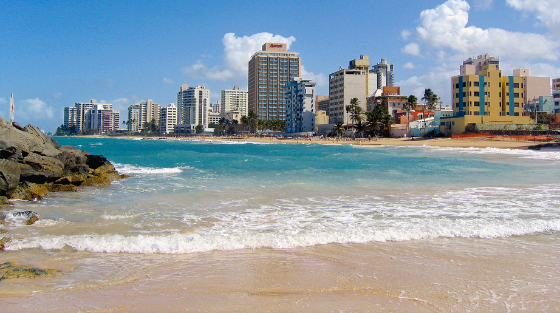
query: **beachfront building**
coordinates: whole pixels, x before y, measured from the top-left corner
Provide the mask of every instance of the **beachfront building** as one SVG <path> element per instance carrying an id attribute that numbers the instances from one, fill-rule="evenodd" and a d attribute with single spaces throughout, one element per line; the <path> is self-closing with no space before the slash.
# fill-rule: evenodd
<path id="1" fill-rule="evenodd" d="M 393 64 L 388 64 L 386 60 L 383 57 L 380 62 L 373 66 L 369 71 L 372 78 L 375 77 L 376 89 L 381 90 L 386 86 L 394 86 L 394 68 Z M 369 93 L 368 91 L 368 96 L 373 92 L 371 89 Z"/>
<path id="2" fill-rule="evenodd" d="M 240 90 L 238 86 L 234 86 L 233 89 L 223 90 L 221 92 L 221 112 L 222 117 L 227 118 L 231 115 L 248 116 L 248 90 Z"/>
<path id="3" fill-rule="evenodd" d="M 312 135 L 315 131 L 315 115 L 316 111 L 315 100 L 315 82 L 298 77 L 296 77 L 284 87 L 285 93 L 286 116 L 285 123 L 285 132 L 290 134 L 305 135 Z"/>
<path id="4" fill-rule="evenodd" d="M 503 76 L 498 64 L 490 58 L 485 58 L 489 60 L 476 75 L 476 64 L 463 64 L 460 71 L 461 75 L 452 77 L 453 117 L 440 119 L 440 132 L 447 134 L 461 134 L 467 130 L 498 129 L 514 129 L 520 125 L 533 124 L 534 122 L 524 111 L 524 77 L 508 76 Z"/>
<path id="5" fill-rule="evenodd" d="M 81 102 L 75 103 L 74 107 L 64 107 L 64 117 L 63 124 L 68 127 L 75 126 L 76 132 L 81 132 L 87 130 L 96 130 L 100 132 L 116 131 L 119 127 L 119 111 L 112 110 L 112 104 L 98 104 L 96 100 L 92 100 L 88 103 L 83 103 Z"/>
<path id="6" fill-rule="evenodd" d="M 177 108 L 174 103 L 170 103 L 167 107 L 162 107 L 160 111 L 159 126 L 159 132 L 167 134 L 174 132 L 175 128 L 177 124 Z"/>
<path id="7" fill-rule="evenodd" d="M 262 50 L 253 54 L 248 65 L 248 110 L 252 111 L 257 114 L 259 120 L 270 120 L 272 119 L 285 120 L 285 103 L 283 87 L 295 77 L 301 77 L 300 60 L 298 53 L 287 51 L 287 44 L 283 43 L 266 43 L 262 46 Z"/>
<path id="8" fill-rule="evenodd" d="M 65 107 L 64 109 L 63 124 L 66 128 L 70 129 L 71 128 L 75 128 L 77 125 L 77 108 L 75 107 Z"/>
<path id="9" fill-rule="evenodd" d="M 185 125 L 187 129 L 194 130 L 199 124 L 206 130 L 208 127 L 208 117 L 210 101 L 210 91 L 203 86 L 190 87 L 186 84 L 183 84 L 180 88 L 180 90 L 177 95 L 178 124 Z"/>
<path id="10" fill-rule="evenodd" d="M 345 69 L 341 69 L 329 75 L 329 107 L 328 111 L 330 122 L 334 124 L 341 122 L 346 125 L 351 124 L 350 114 L 346 110 L 346 106 L 350 105 L 350 99 L 357 98 L 361 107 L 364 112 L 366 111 L 366 99 L 368 92 L 368 82 L 369 72 L 361 67 L 357 68 Z M 362 55 L 359 60 L 365 61 L 367 56 Z M 352 67 L 352 60 L 350 64 Z M 356 62 L 359 64 L 362 62 Z"/>
<path id="11" fill-rule="evenodd" d="M 92 109 L 87 111 L 85 114 L 85 130 L 94 130 L 99 133 L 104 133 L 111 132 L 115 131 L 119 129 L 119 111 L 112 110 L 112 104 L 95 104 Z"/>
<path id="12" fill-rule="evenodd" d="M 524 104 L 527 104 L 532 101 L 538 101 L 541 96 L 547 97 L 551 95 L 551 81 L 550 77 L 540 77 L 530 76 L 530 72 L 529 69 L 515 69 L 513 73 L 514 77 L 523 77 Z"/>
<path id="13" fill-rule="evenodd" d="M 130 132 L 136 132 L 140 131 L 141 121 L 141 109 L 139 104 L 134 104 L 129 106 L 128 107 L 128 114 L 126 123 L 127 129 Z"/>

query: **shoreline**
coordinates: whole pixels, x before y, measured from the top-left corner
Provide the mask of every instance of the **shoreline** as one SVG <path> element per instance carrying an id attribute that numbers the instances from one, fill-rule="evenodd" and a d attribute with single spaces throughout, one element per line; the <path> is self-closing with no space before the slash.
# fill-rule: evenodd
<path id="1" fill-rule="evenodd" d="M 510 149 L 532 149 L 539 150 L 545 144 L 559 144 L 556 142 L 523 141 L 506 138 L 502 139 L 493 139 L 483 138 L 475 139 L 471 138 L 467 139 L 439 138 L 381 138 L 371 139 L 363 138 L 359 139 L 341 138 L 298 138 L 260 137 L 227 137 L 205 136 L 180 137 L 162 136 L 147 137 L 145 136 L 119 136 L 97 135 L 75 137 L 87 137 L 118 138 L 125 139 L 136 138 L 139 140 L 195 140 L 200 141 L 204 140 L 219 141 L 242 142 L 273 143 L 283 143 L 296 144 L 300 143 L 317 144 L 326 144 L 374 146 L 428 146 L 439 147 L 462 148 L 487 148 Z"/>

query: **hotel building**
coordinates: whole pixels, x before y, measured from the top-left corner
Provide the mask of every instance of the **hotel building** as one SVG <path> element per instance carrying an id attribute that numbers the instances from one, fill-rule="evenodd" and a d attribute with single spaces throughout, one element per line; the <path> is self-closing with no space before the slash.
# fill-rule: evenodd
<path id="1" fill-rule="evenodd" d="M 274 119 L 285 120 L 285 103 L 283 87 L 295 77 L 301 77 L 300 60 L 298 53 L 287 51 L 287 44 L 283 43 L 266 43 L 262 46 L 262 50 L 255 53 L 251 58 L 248 65 L 248 110 L 255 112 L 260 120 L 267 120 Z"/>
<path id="2" fill-rule="evenodd" d="M 376 81 L 376 89 L 381 90 L 386 86 L 394 86 L 394 73 L 393 64 L 388 64 L 386 60 L 382 58 L 380 62 L 373 66 L 373 67 L 370 71 L 370 76 L 375 75 Z M 370 89 L 368 93 L 368 96 L 375 91 Z"/>
<path id="3" fill-rule="evenodd" d="M 316 111 L 315 100 L 315 83 L 309 80 L 305 80 L 299 77 L 296 77 L 284 87 L 285 93 L 286 112 L 285 127 L 285 132 L 301 135 L 312 135 L 315 131 L 315 115 Z"/>

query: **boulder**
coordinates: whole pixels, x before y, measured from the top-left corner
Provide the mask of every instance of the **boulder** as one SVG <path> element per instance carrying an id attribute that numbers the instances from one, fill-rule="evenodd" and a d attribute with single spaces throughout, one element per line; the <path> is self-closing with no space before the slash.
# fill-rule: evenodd
<path id="1" fill-rule="evenodd" d="M 0 195 L 5 195 L 6 191 L 11 189 L 16 188 L 20 180 L 20 176 L 21 172 L 20 167 L 18 163 L 8 160 L 4 159 L 0 159 Z"/>
<path id="2" fill-rule="evenodd" d="M 40 184 L 27 182 L 23 182 L 14 189 L 7 192 L 7 196 L 11 199 L 18 199 L 30 201 L 42 200 L 49 192 L 49 184 Z"/>
<path id="3" fill-rule="evenodd" d="M 52 182 L 58 179 L 64 175 L 64 164 L 58 159 L 53 157 L 43 156 L 35 153 L 31 153 L 26 157 L 24 159 L 24 163 L 30 166 L 31 169 L 28 168 L 22 169 L 21 178 L 20 180 L 33 182 L 38 183 Z"/>

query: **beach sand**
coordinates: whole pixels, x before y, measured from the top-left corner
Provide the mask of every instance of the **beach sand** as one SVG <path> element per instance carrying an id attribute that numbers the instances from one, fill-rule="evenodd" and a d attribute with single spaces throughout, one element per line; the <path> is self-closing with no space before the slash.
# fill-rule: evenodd
<path id="1" fill-rule="evenodd" d="M 482 139 L 467 139 L 435 138 L 430 139 L 420 138 L 387 138 L 352 140 L 350 138 L 306 139 L 279 138 L 271 137 L 244 137 L 240 138 L 230 137 L 179 137 L 177 138 L 188 140 L 212 140 L 235 141 L 240 141 L 268 143 L 305 143 L 328 144 L 339 144 L 344 145 L 348 144 L 357 145 L 368 145 L 409 146 L 425 146 L 448 147 L 467 148 L 471 147 L 476 148 L 490 148 L 513 149 L 526 149 L 532 146 L 536 146 L 542 144 L 542 142 L 530 141 L 522 141 L 506 138 L 501 140 L 481 138 Z M 146 139 L 156 139 L 147 137 Z"/>
<path id="2" fill-rule="evenodd" d="M 10 281 L 4 281 L 0 301 L 3 312 L 263 312 L 430 312 L 551 311 L 560 307 L 560 287 L 557 282 L 560 265 L 556 258 L 560 251 L 560 245 L 554 240 L 529 238 L 481 239 L 461 239 L 455 238 L 415 241 L 341 245 L 335 244 L 284 250 L 259 249 L 255 250 L 221 251 L 183 255 L 117 255 L 91 256 L 115 262 L 114 258 L 121 260 L 121 265 L 98 274 L 106 278 L 100 283 L 81 286 L 49 288 L 48 280 L 28 280 L 28 290 L 6 294 Z M 73 274 L 88 273 L 95 264 L 82 264 L 72 270 Z M 144 264 L 127 278 L 121 271 L 126 271 L 125 264 Z M 73 262 L 59 258 L 58 265 Z"/>

